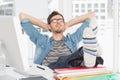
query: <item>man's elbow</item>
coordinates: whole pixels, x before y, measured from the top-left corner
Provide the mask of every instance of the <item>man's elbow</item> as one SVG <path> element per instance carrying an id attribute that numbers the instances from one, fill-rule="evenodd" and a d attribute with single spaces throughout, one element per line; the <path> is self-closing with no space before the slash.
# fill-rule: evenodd
<path id="1" fill-rule="evenodd" d="M 89 18 L 95 17 L 96 16 L 95 12 L 90 12 L 89 15 L 90 13 Z"/>
<path id="2" fill-rule="evenodd" d="M 25 18 L 25 15 L 22 11 L 19 15 L 19 19 L 21 20 Z"/>

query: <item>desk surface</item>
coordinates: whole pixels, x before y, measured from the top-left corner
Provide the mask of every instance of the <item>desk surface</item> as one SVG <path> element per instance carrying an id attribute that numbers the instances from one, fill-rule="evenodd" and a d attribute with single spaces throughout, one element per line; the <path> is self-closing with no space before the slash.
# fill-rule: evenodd
<path id="1" fill-rule="evenodd" d="M 22 80 L 23 78 L 27 78 L 30 77 L 30 76 L 26 76 L 19 73 L 15 72 L 14 69 L 12 67 L 2 67 L 2 68 L 0 68 L 0 80 L 19 80 L 20 79 Z M 53 77 L 48 71 L 47 74 L 44 74 L 44 76 L 46 78 L 49 79 L 49 78 L 52 78 L 50 80 L 54 80 Z M 34 76 L 31 76 L 31 77 L 34 77 Z M 40 75 L 41 77 L 42 75 Z M 43 80 L 45 80 L 44 78 Z M 45 72 L 46 73 L 46 72 Z M 38 76 L 38 75 L 37 75 Z M 49 75 L 50 75 L 50 76 Z M 46 76 L 46 77 L 45 76 Z M 51 76 L 51 77 L 50 77 Z"/>
<path id="2" fill-rule="evenodd" d="M 0 80 L 14 80 L 24 78 L 25 78 L 27 77 L 14 71 L 13 68 L 9 67 L 3 67 L 1 68 L 0 69 Z M 120 80 L 120 73 L 117 73 L 117 80 Z M 49 74 L 50 73 L 46 74 L 49 75 Z M 54 80 L 53 78 L 52 80 Z"/>

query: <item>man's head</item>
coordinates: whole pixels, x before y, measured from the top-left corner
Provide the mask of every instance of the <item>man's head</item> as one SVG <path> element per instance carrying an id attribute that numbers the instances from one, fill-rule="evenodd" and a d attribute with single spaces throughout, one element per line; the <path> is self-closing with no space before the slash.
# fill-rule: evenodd
<path id="1" fill-rule="evenodd" d="M 64 31 L 65 29 L 65 24 L 63 15 L 56 11 L 54 11 L 48 16 L 47 21 L 49 26 L 49 30 L 56 33 L 60 33 Z"/>
<path id="2" fill-rule="evenodd" d="M 64 19 L 63 15 L 56 11 L 54 11 L 48 16 L 47 21 L 47 23 L 50 24 L 51 23 L 51 19 L 53 16 L 60 15 L 62 17 L 63 21 Z"/>

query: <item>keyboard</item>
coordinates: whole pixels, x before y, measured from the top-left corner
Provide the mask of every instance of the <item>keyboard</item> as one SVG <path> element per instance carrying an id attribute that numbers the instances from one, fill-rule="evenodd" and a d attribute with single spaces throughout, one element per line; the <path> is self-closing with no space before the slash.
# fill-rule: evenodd
<path id="1" fill-rule="evenodd" d="M 18 79 L 21 80 L 49 80 L 47 79 L 42 76 L 38 76 L 36 77 L 30 77 Z"/>

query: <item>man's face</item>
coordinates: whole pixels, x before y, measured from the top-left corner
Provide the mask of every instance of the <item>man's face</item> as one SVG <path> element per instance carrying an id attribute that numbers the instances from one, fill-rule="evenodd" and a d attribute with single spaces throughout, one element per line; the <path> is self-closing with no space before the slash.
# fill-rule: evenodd
<path id="1" fill-rule="evenodd" d="M 53 16 L 50 20 L 50 28 L 52 32 L 56 33 L 60 33 L 64 32 L 65 28 L 65 23 L 63 17 L 59 15 L 57 15 Z"/>

